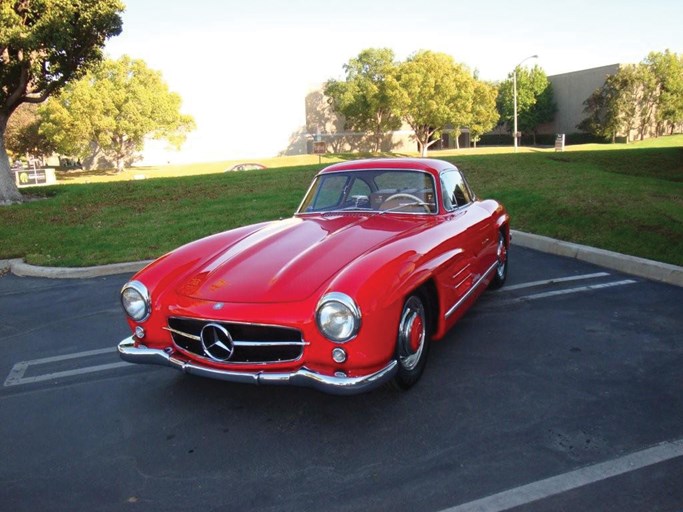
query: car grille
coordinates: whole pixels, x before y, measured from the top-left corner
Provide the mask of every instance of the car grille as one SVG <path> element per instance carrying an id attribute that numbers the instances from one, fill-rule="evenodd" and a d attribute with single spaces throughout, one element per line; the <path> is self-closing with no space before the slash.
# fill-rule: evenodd
<path id="1" fill-rule="evenodd" d="M 200 337 L 203 328 L 209 324 L 217 324 L 229 331 L 235 349 L 229 359 L 222 362 L 230 364 L 261 364 L 285 362 L 297 360 L 301 357 L 305 343 L 302 339 L 301 332 L 295 329 L 277 326 L 246 324 L 172 317 L 168 321 L 168 326 L 167 330 L 171 332 L 174 343 L 180 348 L 204 358 L 216 362 L 204 349 Z"/>

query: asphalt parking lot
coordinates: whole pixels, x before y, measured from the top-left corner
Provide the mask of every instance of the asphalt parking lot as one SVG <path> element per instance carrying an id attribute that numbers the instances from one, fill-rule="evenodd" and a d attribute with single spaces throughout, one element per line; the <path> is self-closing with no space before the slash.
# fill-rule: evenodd
<path id="1" fill-rule="evenodd" d="M 509 283 L 499 292 L 487 292 L 442 342 L 434 344 L 423 380 L 407 393 L 384 388 L 356 397 L 333 397 L 307 389 L 239 385 L 186 376 L 167 368 L 130 365 L 119 360 L 114 346 L 129 333 L 118 304 L 118 291 L 129 275 L 70 281 L 0 276 L 0 510 L 24 511 L 217 510 L 371 510 L 457 512 L 468 510 L 563 511 L 681 511 L 683 502 L 683 289 L 634 277 L 573 260 L 513 246 Z"/>

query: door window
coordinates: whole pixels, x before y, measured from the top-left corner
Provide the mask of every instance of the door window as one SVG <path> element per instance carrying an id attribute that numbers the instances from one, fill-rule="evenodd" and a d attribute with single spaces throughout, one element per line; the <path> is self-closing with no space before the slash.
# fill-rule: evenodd
<path id="1" fill-rule="evenodd" d="M 453 170 L 442 174 L 441 178 L 444 208 L 447 210 L 452 210 L 468 204 L 473 201 L 468 188 L 465 183 L 464 179 L 458 170 Z"/>

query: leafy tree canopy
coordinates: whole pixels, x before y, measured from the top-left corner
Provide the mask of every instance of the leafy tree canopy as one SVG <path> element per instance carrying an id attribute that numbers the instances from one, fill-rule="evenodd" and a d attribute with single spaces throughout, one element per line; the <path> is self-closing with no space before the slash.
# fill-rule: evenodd
<path id="1" fill-rule="evenodd" d="M 67 85 L 60 94 L 50 99 L 39 111 L 43 122 L 41 130 L 55 145 L 61 153 L 78 157 L 87 161 L 96 160 L 100 155 L 115 163 L 117 170 L 121 171 L 125 165 L 131 163 L 143 149 L 146 138 L 164 139 L 177 148 L 183 143 L 187 132 L 195 127 L 193 117 L 180 113 L 181 99 L 178 94 L 170 92 L 160 73 L 147 67 L 143 61 L 124 56 L 117 60 L 106 60 L 79 80 Z"/>
<path id="2" fill-rule="evenodd" d="M 399 65 L 398 76 L 399 87 L 395 92 L 396 105 L 403 118 L 414 131 L 421 153 L 425 156 L 429 146 L 436 142 L 436 138 L 448 124 L 456 127 L 467 126 L 471 119 L 472 104 L 474 87 L 474 79 L 467 68 L 457 63 L 447 54 L 424 51 L 420 51 Z"/>
<path id="3" fill-rule="evenodd" d="M 375 152 L 379 151 L 382 139 L 385 133 L 399 128 L 401 123 L 394 104 L 394 91 L 397 86 L 396 77 L 397 67 L 392 50 L 371 48 L 362 51 L 357 57 L 352 59 L 344 66 L 346 77 L 345 81 L 330 80 L 325 84 L 324 93 L 329 99 L 335 111 L 343 115 L 347 126 L 357 131 L 370 132 L 374 138 Z"/>
<path id="4" fill-rule="evenodd" d="M 393 51 L 387 49 L 366 49 L 344 66 L 346 77 L 345 81 L 329 80 L 325 85 L 324 92 L 335 112 L 343 116 L 346 128 L 373 134 L 375 142 L 375 151 L 379 151 L 380 145 L 387 132 L 399 128 L 404 121 L 413 129 L 420 150 L 424 156 L 429 147 L 438 140 L 444 129 L 452 128 L 457 136 L 463 127 L 469 127 L 475 139 L 495 126 L 499 116 L 496 110 L 496 87 L 481 82 L 464 66 L 457 63 L 449 55 L 428 51 L 420 51 L 403 62 L 396 63 Z"/>
<path id="5" fill-rule="evenodd" d="M 4 134 L 10 115 L 23 103 L 40 103 L 70 80 L 82 75 L 91 65 L 102 59 L 102 49 L 107 38 L 117 35 L 122 31 L 121 14 L 125 8 L 121 0 L 27 0 L 15 1 L 1 0 L 0 5 L 0 204 L 22 200 L 9 173 L 9 163 L 4 142 Z"/>
<path id="6" fill-rule="evenodd" d="M 482 135 L 492 130 L 496 125 L 500 117 L 496 107 L 496 103 L 498 92 L 497 87 L 491 84 L 477 80 L 474 84 L 471 121 L 469 125 L 470 134 L 472 139 L 476 145 Z"/>
<path id="7" fill-rule="evenodd" d="M 37 104 L 26 103 L 19 106 L 9 119 L 5 134 L 5 139 L 7 150 L 16 158 L 24 156 L 37 158 L 44 157 L 51 155 L 55 149 L 53 144 L 49 141 L 39 132 L 40 124 L 40 120 L 37 114 Z"/>
<path id="8" fill-rule="evenodd" d="M 655 79 L 659 94 L 657 100 L 656 114 L 657 132 L 662 132 L 667 125 L 672 132 L 676 125 L 683 123 L 683 56 L 666 50 L 665 52 L 651 52 L 643 63 L 651 69 Z"/>

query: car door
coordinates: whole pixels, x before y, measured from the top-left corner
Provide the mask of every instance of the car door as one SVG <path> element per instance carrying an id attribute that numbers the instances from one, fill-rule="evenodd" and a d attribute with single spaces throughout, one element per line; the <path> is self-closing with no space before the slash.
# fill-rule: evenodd
<path id="1" fill-rule="evenodd" d="M 441 178 L 441 183 L 443 198 L 443 207 L 446 213 L 446 222 L 450 225 L 449 230 L 452 234 L 451 243 L 454 256 L 449 263 L 448 273 L 451 279 L 450 288 L 451 298 L 447 301 L 455 305 L 477 283 L 489 266 L 488 257 L 490 253 L 490 246 L 493 242 L 490 225 L 490 216 L 487 211 L 480 207 L 474 198 L 461 173 L 456 168 L 442 173 Z"/>
<path id="2" fill-rule="evenodd" d="M 465 205 L 469 213 L 470 230 L 474 239 L 475 248 L 474 253 L 477 263 L 477 275 L 480 276 L 487 272 L 496 259 L 496 249 L 498 240 L 497 229 L 493 220 L 489 209 L 483 207 L 483 203 L 475 197 L 463 175 L 457 170 L 457 181 L 454 192 L 459 205 Z"/>

